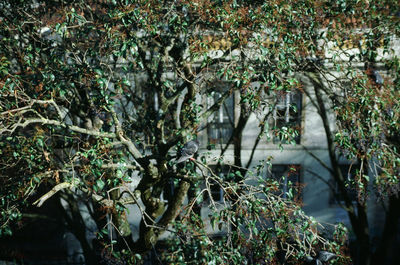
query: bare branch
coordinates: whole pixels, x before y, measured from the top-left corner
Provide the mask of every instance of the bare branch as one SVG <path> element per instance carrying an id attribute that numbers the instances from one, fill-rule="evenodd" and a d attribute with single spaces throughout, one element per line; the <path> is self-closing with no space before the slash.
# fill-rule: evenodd
<path id="1" fill-rule="evenodd" d="M 306 146 L 303 145 L 303 149 L 311 156 L 320 163 L 320 165 L 324 167 L 326 169 L 327 169 L 333 176 L 334 172 L 330 166 L 329 166 L 323 161 L 309 150 Z"/>
<path id="2" fill-rule="evenodd" d="M 115 110 L 111 109 L 110 110 L 111 114 L 115 125 L 117 136 L 121 143 L 127 147 L 129 151 L 136 160 L 143 158 L 142 154 L 140 152 L 136 147 L 132 141 L 126 136 L 125 136 L 121 125 L 119 121 L 116 113 Z"/>
<path id="3" fill-rule="evenodd" d="M 59 184 L 54 187 L 48 192 L 42 196 L 32 204 L 35 205 L 38 207 L 41 207 L 44 202 L 50 198 L 59 191 L 63 189 L 65 189 L 74 187 L 80 182 L 79 179 L 73 179 L 72 182 L 64 182 Z"/>
<path id="4" fill-rule="evenodd" d="M 7 128 L 3 129 L 0 131 L 0 135 L 6 132 L 12 133 L 18 128 L 24 128 L 31 124 L 53 125 L 58 126 L 65 128 L 66 128 L 72 131 L 86 134 L 100 137 L 115 138 L 116 138 L 116 133 L 101 132 L 97 130 L 90 130 L 80 127 L 73 125 L 69 125 L 62 122 L 56 120 L 52 120 L 44 118 L 33 118 L 31 119 L 27 119 L 23 122 L 18 122 L 13 124 Z"/>

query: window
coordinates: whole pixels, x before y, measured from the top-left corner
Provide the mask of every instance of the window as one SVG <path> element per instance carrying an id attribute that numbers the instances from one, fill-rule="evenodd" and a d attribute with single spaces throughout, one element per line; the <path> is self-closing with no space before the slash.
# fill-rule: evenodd
<path id="1" fill-rule="evenodd" d="M 345 179 L 346 183 L 347 190 L 351 200 L 354 204 L 357 200 L 357 192 L 354 187 L 352 183 L 355 179 L 359 166 L 358 164 L 349 165 L 347 164 L 343 164 L 339 166 L 342 174 Z M 331 197 L 331 204 L 335 204 L 339 202 L 344 205 L 344 199 L 343 194 L 339 191 L 339 186 L 335 180 L 334 184 L 334 188 L 335 188 L 334 192 Z"/>
<path id="2" fill-rule="evenodd" d="M 213 200 L 217 202 L 222 202 L 223 200 L 224 191 L 223 190 L 220 185 L 221 184 L 216 183 L 215 181 L 211 181 L 210 185 L 210 189 L 211 195 Z"/>
<path id="3" fill-rule="evenodd" d="M 295 199 L 300 199 L 299 185 L 300 183 L 300 165 L 276 165 L 272 165 L 268 173 L 268 178 L 277 181 L 279 184 L 279 190 L 276 195 L 280 195 L 284 198 L 288 198 L 288 194 L 290 191 Z"/>
<path id="4" fill-rule="evenodd" d="M 207 130 L 208 130 L 208 140 L 210 144 L 224 144 L 228 143 L 233 131 L 234 119 L 234 98 L 232 94 L 229 97 L 225 99 L 223 103 L 218 110 L 213 113 L 209 118 Z M 208 99 L 207 105 L 210 107 L 214 105 L 222 95 L 224 93 L 220 92 L 214 91 Z"/>
<path id="5" fill-rule="evenodd" d="M 296 130 L 298 135 L 292 139 L 298 144 L 300 143 L 301 123 L 302 100 L 302 96 L 301 92 L 283 92 L 278 95 L 277 101 L 273 113 L 273 123 L 272 125 L 277 131 L 282 129 L 287 128 L 287 130 Z M 275 135 L 273 142 L 276 143 L 287 143 L 286 139 L 282 141 L 280 135 Z"/>

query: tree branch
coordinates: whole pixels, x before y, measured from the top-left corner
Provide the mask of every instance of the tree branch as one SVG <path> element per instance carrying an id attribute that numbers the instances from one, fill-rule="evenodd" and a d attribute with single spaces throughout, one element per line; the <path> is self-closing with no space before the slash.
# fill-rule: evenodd
<path id="1" fill-rule="evenodd" d="M 80 182 L 79 179 L 73 179 L 72 182 L 64 182 L 59 184 L 55 186 L 48 192 L 42 196 L 37 200 L 34 203 L 33 201 L 33 205 L 36 205 L 37 207 L 41 207 L 45 201 L 52 197 L 55 194 L 59 191 L 63 189 L 70 188 L 74 187 Z"/>
<path id="2" fill-rule="evenodd" d="M 320 165 L 324 167 L 326 169 L 327 169 L 333 176 L 334 172 L 331 167 L 330 167 L 318 157 L 309 150 L 306 146 L 302 145 L 304 150 L 311 156 L 320 163 Z"/>
<path id="3" fill-rule="evenodd" d="M 119 121 L 116 113 L 114 109 L 110 109 L 111 114 L 115 125 L 116 133 L 117 137 L 121 142 L 124 145 L 128 148 L 128 150 L 137 162 L 140 164 L 138 160 L 140 160 L 144 157 L 136 147 L 132 141 L 126 136 L 124 136 L 124 131 L 123 133 L 122 127 Z"/>
<path id="4" fill-rule="evenodd" d="M 21 122 L 14 123 L 13 125 L 0 131 L 0 135 L 4 133 L 5 132 L 13 133 L 17 128 L 24 128 L 31 124 L 36 124 L 38 123 L 44 125 L 53 125 L 62 127 L 68 129 L 72 131 L 86 134 L 100 137 L 115 138 L 116 134 L 115 133 L 101 132 L 97 130 L 90 130 L 80 127 L 73 125 L 69 125 L 56 120 L 52 120 L 44 118 L 34 118 L 32 119 L 28 119 L 21 123 Z"/>
<path id="5" fill-rule="evenodd" d="M 79 183 L 80 185 L 80 180 L 77 178 L 73 178 L 71 182 L 64 182 L 59 184 L 55 186 L 48 192 L 42 196 L 32 204 L 38 206 L 36 207 L 41 207 L 45 201 L 46 201 L 56 194 L 59 191 L 64 189 L 73 188 L 77 188 L 81 190 L 86 193 L 91 194 L 91 197 L 97 202 L 101 203 L 106 206 L 111 207 L 115 206 L 118 202 L 124 205 L 127 204 L 135 204 L 137 203 L 136 198 L 135 198 L 131 195 L 133 199 L 126 199 L 116 200 L 106 199 L 102 196 L 95 194 L 87 189 L 82 187 L 78 187 Z"/>

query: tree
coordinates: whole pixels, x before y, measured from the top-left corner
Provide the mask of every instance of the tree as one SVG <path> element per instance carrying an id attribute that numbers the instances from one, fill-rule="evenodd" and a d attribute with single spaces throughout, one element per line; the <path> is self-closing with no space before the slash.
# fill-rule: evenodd
<path id="1" fill-rule="evenodd" d="M 2 233 L 10 233 L 14 223 L 24 217 L 24 212 L 31 203 L 44 208 L 51 200 L 60 213 L 60 219 L 80 242 L 88 264 L 99 264 L 94 245 L 87 238 L 87 225 L 82 209 L 87 210 L 96 227 L 98 239 L 107 250 L 122 259 L 136 262 L 155 245 L 159 237 L 167 230 L 177 234 L 181 240 L 173 240 L 163 258 L 171 262 L 189 261 L 229 263 L 258 262 L 299 262 L 323 249 L 336 253 L 341 265 L 349 261 L 344 252 L 345 230 L 339 225 L 331 241 L 321 236 L 318 223 L 304 214 L 296 203 L 278 196 L 279 182 L 265 180 L 263 185 L 250 185 L 244 178 L 253 172 L 257 178 L 262 167 L 251 170 L 253 154 L 268 129 L 268 119 L 282 96 L 295 91 L 303 91 L 299 74 L 304 73 L 312 78 L 321 67 L 320 60 L 336 63 L 335 58 L 325 56 L 319 40 L 341 43 L 347 36 L 338 34 L 341 24 L 358 23 L 344 19 L 343 14 L 358 12 L 361 21 L 371 21 L 370 14 L 362 11 L 364 3 L 341 2 L 334 5 L 319 1 L 299 1 L 289 4 L 279 1 L 264 3 L 249 1 L 153 1 L 61 1 L 57 3 L 42 1 L 8 1 L 2 3 L 1 84 L 0 116 Z M 181 166 L 173 164 L 176 147 L 201 134 L 215 113 L 225 108 L 232 98 L 239 98 L 237 119 L 227 122 L 231 129 L 227 141 L 220 145 L 210 141 L 209 148 L 221 147 L 221 157 L 231 143 L 234 147 L 234 160 L 229 173 L 220 176 L 208 164 L 211 160 L 205 156 Z M 211 195 L 211 185 L 219 185 L 225 192 L 224 208 L 214 207 L 210 223 L 228 232 L 222 239 L 212 239 L 206 230 L 206 224 L 198 215 L 203 192 Z M 247 164 L 242 157 L 242 134 L 251 115 L 259 116 L 260 131 Z M 300 128 L 293 126 L 274 127 L 274 138 L 295 144 Z M 380 20 L 390 29 L 378 32 L 390 37 L 397 18 L 377 8 L 372 19 Z M 133 235 L 127 215 L 128 205 L 134 205 L 141 222 L 139 235 Z M 343 142 L 329 138 L 333 162 L 336 156 L 334 146 L 344 146 Z M 166 188 L 174 182 L 174 196 L 167 196 Z M 325 87 L 325 80 L 314 84 L 317 93 Z M 362 35 L 368 44 L 379 33 Z M 325 112 L 317 95 L 317 102 L 321 115 Z M 388 126 L 394 117 L 385 117 Z M 186 196 L 189 205 L 182 211 Z M 326 127 L 328 137 L 332 129 Z M 362 60 L 370 55 L 363 53 Z M 338 117 L 346 116 L 338 112 Z"/>
<path id="2" fill-rule="evenodd" d="M 343 200 L 343 207 L 347 212 L 357 241 L 359 254 L 358 256 L 359 264 L 395 264 L 399 261 L 393 258 L 396 250 L 395 238 L 398 231 L 399 214 L 395 210 L 399 203 L 398 194 L 398 160 L 398 133 L 398 117 L 393 111 L 399 107 L 398 74 L 399 61 L 397 41 L 398 37 L 397 12 L 382 9 L 381 6 L 392 7 L 391 2 L 383 2 L 378 5 L 368 3 L 353 5 L 346 3 L 337 15 L 337 20 L 331 20 L 327 30 L 327 38 L 323 41 L 337 47 L 331 55 L 331 68 L 314 61 L 307 75 L 313 86 L 312 91 L 307 91 L 310 99 L 310 92 L 316 96 L 312 101 L 322 119 L 327 139 L 330 161 L 330 165 L 323 164 L 330 172 L 338 188 L 337 193 Z M 382 204 L 385 217 L 384 226 L 379 242 L 374 242 L 371 237 L 372 228 L 368 221 L 369 209 L 375 205 L 370 196 L 377 198 Z M 356 178 L 348 180 L 339 167 L 339 157 L 344 157 L 351 162 Z M 331 111 L 335 114 L 336 128 L 333 128 L 328 116 Z M 356 199 L 351 197 L 356 192 Z M 381 76 L 385 72 L 385 79 Z M 332 74 L 336 67 L 336 73 Z"/>

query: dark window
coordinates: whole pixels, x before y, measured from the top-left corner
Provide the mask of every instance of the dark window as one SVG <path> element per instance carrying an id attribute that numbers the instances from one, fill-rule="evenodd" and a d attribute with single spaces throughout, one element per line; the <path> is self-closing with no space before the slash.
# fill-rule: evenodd
<path id="1" fill-rule="evenodd" d="M 356 203 L 357 199 L 357 192 L 355 188 L 354 187 L 354 182 L 359 166 L 358 164 L 350 165 L 346 164 L 346 165 L 343 164 L 339 166 L 342 174 L 345 179 L 346 187 L 348 194 L 350 198 L 353 203 Z M 344 204 L 344 199 L 343 195 L 340 191 L 337 182 L 334 182 L 335 191 L 334 192 L 331 197 L 331 203 L 335 204 L 339 202 L 343 204 Z"/>
<path id="2" fill-rule="evenodd" d="M 273 181 L 277 181 L 279 184 L 279 190 L 276 194 L 280 195 L 284 198 L 288 198 L 289 191 L 294 199 L 300 199 L 300 194 L 299 190 L 300 186 L 300 165 L 272 165 L 268 173 L 268 178 Z"/>
<path id="3" fill-rule="evenodd" d="M 273 128 L 277 131 L 285 129 L 288 130 L 295 130 L 298 135 L 291 139 L 295 141 L 298 145 L 300 143 L 301 125 L 302 99 L 302 92 L 283 92 L 278 95 L 276 104 L 273 113 Z M 278 133 L 273 139 L 273 143 L 288 143 L 288 139 L 282 139 Z"/>
<path id="4" fill-rule="evenodd" d="M 219 183 L 215 182 L 216 181 L 211 181 L 210 186 L 211 195 L 214 201 L 218 202 L 222 202 L 223 200 L 223 198 L 224 192 Z"/>
<path id="5" fill-rule="evenodd" d="M 210 144 L 226 144 L 229 140 L 231 136 L 233 131 L 234 117 L 234 99 L 233 95 L 231 95 L 225 99 L 220 108 L 211 115 L 208 122 L 208 139 Z M 211 96 L 208 100 L 208 106 L 210 107 L 214 105 L 222 95 L 222 92 L 218 92 L 214 91 Z"/>

